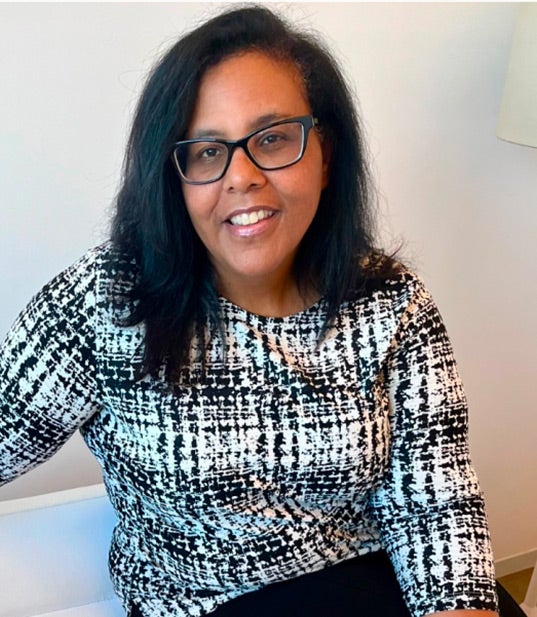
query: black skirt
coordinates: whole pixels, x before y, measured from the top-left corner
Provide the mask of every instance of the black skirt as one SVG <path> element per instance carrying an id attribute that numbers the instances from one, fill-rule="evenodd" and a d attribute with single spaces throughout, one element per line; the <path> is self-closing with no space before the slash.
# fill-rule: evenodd
<path id="1" fill-rule="evenodd" d="M 257 591 L 245 594 L 224 604 L 209 614 L 209 617 L 411 617 L 405 604 L 391 563 L 385 552 L 380 551 L 349 560 L 323 570 L 271 585 Z M 501 585 L 497 584 L 501 617 L 525 617 L 524 613 Z M 137 607 L 132 607 L 129 617 L 144 617 Z"/>
<path id="2" fill-rule="evenodd" d="M 260 590 L 239 597 L 223 605 L 210 614 L 210 617 L 385 617 L 411 617 L 406 607 L 390 561 L 383 551 L 348 560 L 333 566 L 283 582 L 270 585 Z"/>

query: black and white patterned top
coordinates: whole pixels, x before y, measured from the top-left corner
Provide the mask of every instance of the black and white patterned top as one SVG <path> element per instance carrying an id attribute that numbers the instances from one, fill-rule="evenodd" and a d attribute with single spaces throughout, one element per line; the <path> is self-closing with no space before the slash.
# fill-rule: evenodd
<path id="1" fill-rule="evenodd" d="M 296 315 L 277 319 L 256 316 L 221 298 L 227 349 L 224 365 L 218 336 L 210 342 L 206 381 L 169 388 L 163 378 L 135 379 L 135 368 L 141 358 L 144 326 L 120 327 L 113 295 L 129 287 L 129 265 L 118 261 L 108 244 L 93 249 L 44 287 L 20 316 L 2 344 L 0 358 L 0 483 L 7 482 L 51 456 L 78 427 L 102 467 L 105 483 L 118 517 L 110 554 L 111 575 L 118 595 L 126 608 L 135 601 L 147 617 L 204 616 L 229 599 L 271 583 L 314 571 L 357 555 L 385 548 L 389 554 L 413 617 L 435 611 L 470 607 L 497 610 L 492 559 L 482 496 L 468 455 L 466 402 L 448 338 L 437 309 L 419 277 L 406 271 L 370 292 L 364 299 L 343 304 L 321 345 L 317 341 L 325 310 L 323 301 Z M 191 379 L 199 368 L 193 362 Z"/>

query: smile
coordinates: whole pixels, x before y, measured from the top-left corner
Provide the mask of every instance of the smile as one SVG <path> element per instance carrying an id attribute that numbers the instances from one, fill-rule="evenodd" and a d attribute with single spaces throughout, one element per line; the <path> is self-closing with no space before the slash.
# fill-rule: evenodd
<path id="1" fill-rule="evenodd" d="M 228 220 L 232 225 L 243 226 L 253 225 L 265 219 L 269 218 L 273 216 L 274 212 L 268 210 L 260 209 L 260 210 L 247 213 L 242 213 L 233 217 Z"/>

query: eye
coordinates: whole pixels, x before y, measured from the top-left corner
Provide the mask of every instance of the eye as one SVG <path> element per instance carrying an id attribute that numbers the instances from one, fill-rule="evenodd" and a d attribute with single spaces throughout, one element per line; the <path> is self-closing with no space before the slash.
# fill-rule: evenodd
<path id="1" fill-rule="evenodd" d="M 213 144 L 212 145 L 200 148 L 196 153 L 196 158 L 201 159 L 212 159 L 220 157 L 224 154 L 224 149 L 220 146 Z"/>
<path id="2" fill-rule="evenodd" d="M 286 131 L 280 129 L 276 130 L 271 130 L 258 134 L 255 143 L 255 148 L 261 150 L 274 150 L 280 148 L 288 143 L 289 137 Z"/>
<path id="3" fill-rule="evenodd" d="M 275 145 L 283 141 L 287 141 L 288 137 L 283 131 L 271 131 L 273 132 L 264 133 L 259 136 L 258 142 L 259 146 L 270 146 Z"/>
<path id="4" fill-rule="evenodd" d="M 216 142 L 197 142 L 190 144 L 188 150 L 188 165 L 193 166 L 220 164 L 220 161 L 225 160 L 227 153 L 225 146 Z"/>
<path id="5" fill-rule="evenodd" d="M 286 139 L 286 135 L 275 133 L 272 133 L 265 135 L 262 140 L 262 143 L 269 144 L 277 143 L 279 141 L 284 140 Z"/>

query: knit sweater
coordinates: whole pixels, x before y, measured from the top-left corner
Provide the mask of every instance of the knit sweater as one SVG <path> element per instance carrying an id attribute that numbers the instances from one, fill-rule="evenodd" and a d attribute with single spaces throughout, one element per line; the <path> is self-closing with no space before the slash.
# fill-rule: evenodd
<path id="1" fill-rule="evenodd" d="M 324 337 L 318 338 L 327 311 L 324 299 L 298 314 L 280 318 L 261 317 L 219 298 L 225 337 L 214 335 L 208 343 L 205 378 L 200 379 L 199 354 L 193 344 L 190 364 L 180 383 L 169 385 L 164 376 L 136 378 L 143 352 L 144 324 L 127 327 L 120 322 L 129 306 L 116 301 L 132 284 L 134 268 L 107 244 L 94 248 L 45 286 L 21 313 L 0 348 L 0 484 L 9 481 L 50 457 L 78 429 L 101 466 L 107 491 L 118 516 L 110 551 L 110 571 L 116 591 L 126 610 L 135 602 L 146 617 L 185 617 L 205 615 L 233 597 L 382 548 L 388 552 L 412 616 L 419 617 L 430 612 L 460 608 L 497 609 L 492 558 L 483 498 L 468 454 L 467 405 L 448 336 L 435 303 L 419 277 L 407 270 L 372 288 L 362 297 L 342 304 Z"/>

